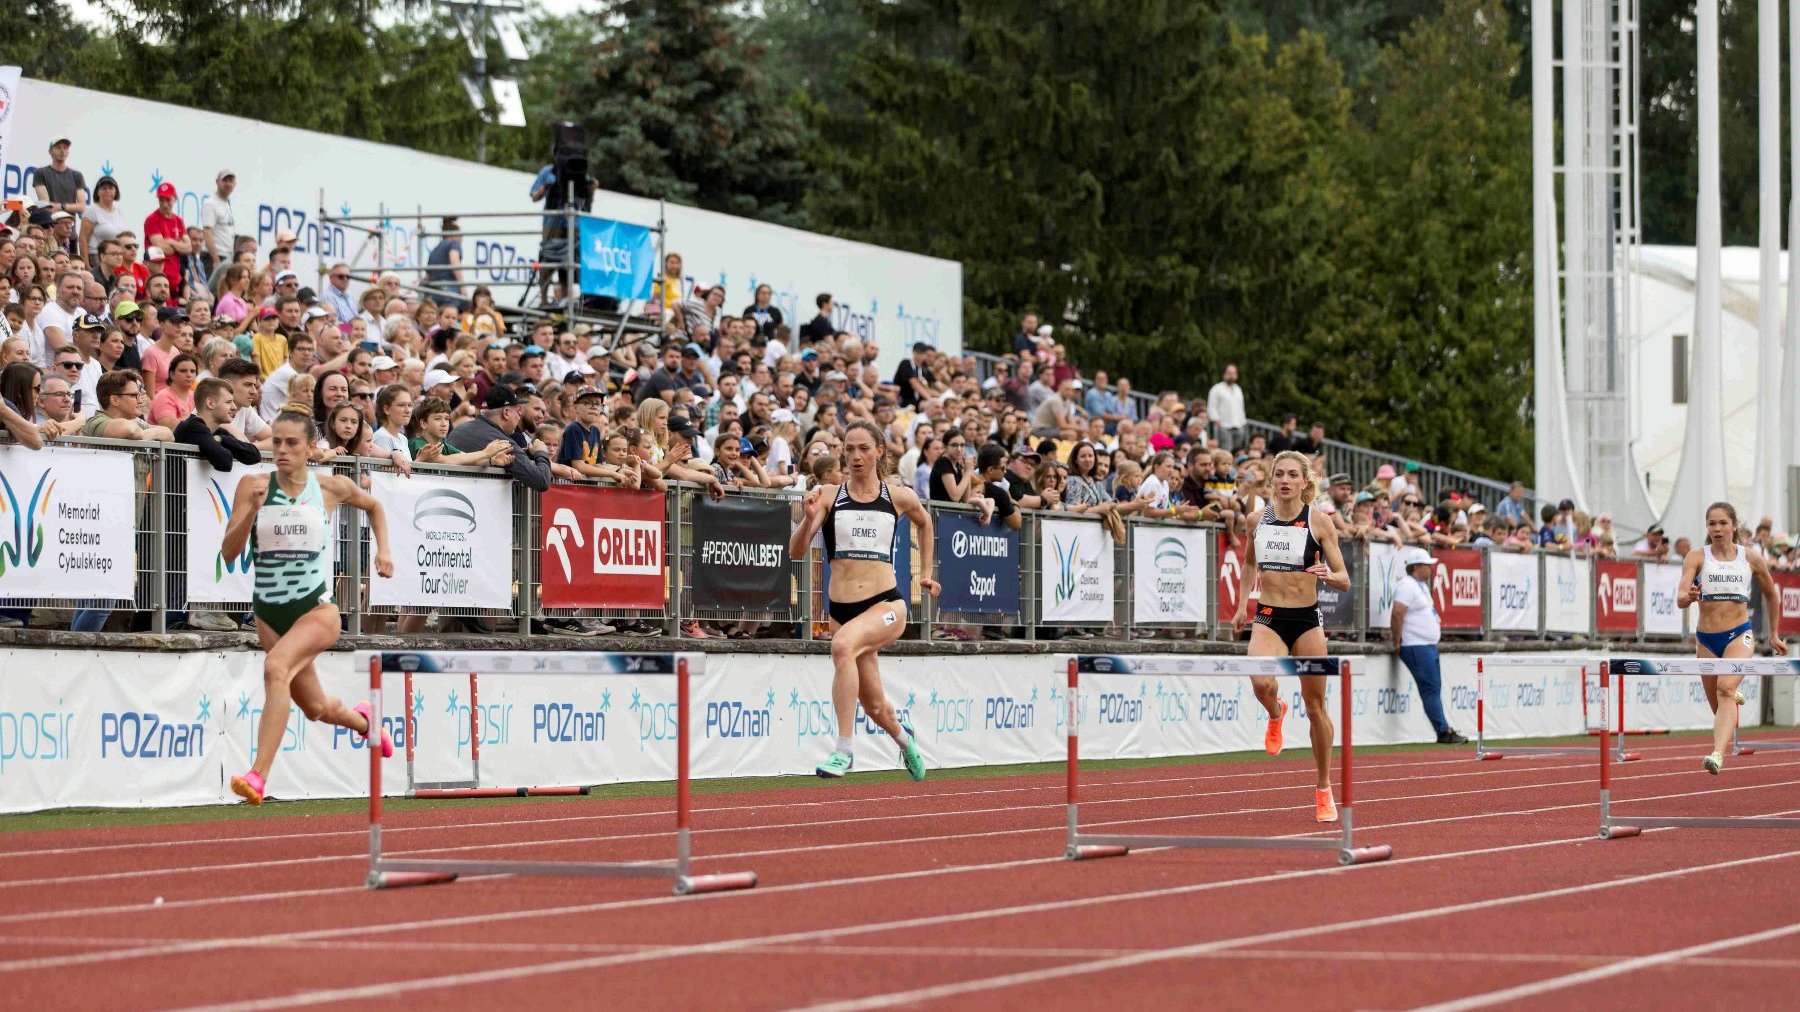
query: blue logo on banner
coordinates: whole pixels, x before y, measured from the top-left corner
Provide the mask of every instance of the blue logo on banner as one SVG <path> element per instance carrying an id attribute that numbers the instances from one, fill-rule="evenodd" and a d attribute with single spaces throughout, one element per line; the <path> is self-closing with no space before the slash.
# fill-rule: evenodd
<path id="1" fill-rule="evenodd" d="M 580 216 L 579 221 L 580 249 L 580 287 L 583 295 L 645 300 L 649 299 L 656 267 L 656 237 L 649 228 L 591 216 Z"/>
<path id="2" fill-rule="evenodd" d="M 973 517 L 945 513 L 937 518 L 937 557 L 940 564 L 940 609 L 947 612 L 974 614 L 1015 613 L 1019 611 L 1019 534 L 1005 527 L 980 525 Z"/>

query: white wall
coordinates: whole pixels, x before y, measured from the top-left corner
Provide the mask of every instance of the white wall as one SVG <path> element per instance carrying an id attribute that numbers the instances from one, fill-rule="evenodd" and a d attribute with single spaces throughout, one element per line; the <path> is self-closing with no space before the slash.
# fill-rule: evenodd
<path id="1" fill-rule="evenodd" d="M 464 261 L 480 266 L 483 283 L 516 286 L 501 301 L 515 301 L 524 273 L 506 267 L 536 260 L 538 222 L 528 198 L 531 175 L 406 149 L 27 79 L 19 97 L 0 190 L 8 199 L 29 193 L 29 172 L 46 159 L 49 141 L 66 136 L 74 142 L 69 161 L 90 184 L 110 173 L 121 186 L 123 209 L 136 228 L 155 207 L 154 190 L 165 179 L 180 189 L 178 212 L 192 225 L 219 169 L 232 168 L 239 184 L 232 200 L 239 232 L 256 237 L 266 250 L 279 229 L 290 228 L 300 236 L 294 263 L 306 285 L 323 288 L 319 270 L 340 259 L 359 266 L 418 264 L 419 226 L 434 232 L 442 214 L 519 210 L 517 218 L 464 220 L 465 232 L 527 229 L 532 235 L 466 239 Z M 838 299 L 840 328 L 877 339 L 888 376 L 916 339 L 959 353 L 962 347 L 961 264 L 671 204 L 667 209 L 668 249 L 682 253 L 690 279 L 727 286 L 726 310 L 734 314 L 750 303 L 757 283 L 772 285 L 776 301 L 795 328 L 813 318 L 815 294 L 829 290 Z M 595 214 L 654 226 L 657 202 L 603 191 L 595 198 Z M 354 229 L 320 222 L 321 205 L 332 215 L 388 215 L 381 247 Z"/>

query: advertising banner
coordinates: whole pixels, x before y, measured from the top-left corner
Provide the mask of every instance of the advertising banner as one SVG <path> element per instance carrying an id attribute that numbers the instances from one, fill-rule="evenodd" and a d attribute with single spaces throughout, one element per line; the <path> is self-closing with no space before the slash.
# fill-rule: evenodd
<path id="1" fill-rule="evenodd" d="M 1544 629 L 1548 632 L 1588 634 L 1592 623 L 1592 563 L 1589 559 L 1554 555 L 1547 555 L 1542 558 L 1544 589 Z"/>
<path id="2" fill-rule="evenodd" d="M 136 550 L 135 482 L 133 456 L 124 452 L 52 447 L 36 451 L 10 445 L 0 447 L 0 599 L 34 598 L 128 600 L 134 597 Z"/>
<path id="3" fill-rule="evenodd" d="M 1635 634 L 1638 626 L 1638 566 L 1634 561 L 1596 560 L 1595 603 L 1595 628 L 1598 633 Z"/>
<path id="4" fill-rule="evenodd" d="M 1251 609 L 1259 598 L 1255 585 L 1254 575 L 1245 570 L 1241 553 L 1233 548 L 1227 535 L 1221 532 L 1216 541 L 1219 561 L 1218 590 L 1217 594 L 1219 622 L 1228 626 L 1232 621 L 1239 606 L 1240 594 L 1248 594 Z M 1254 613 L 1246 609 L 1246 622 Z"/>
<path id="5" fill-rule="evenodd" d="M 691 585 L 692 606 L 699 609 L 780 610 L 788 605 L 790 588 L 787 547 L 791 527 L 788 503 L 751 497 L 729 496 L 717 503 L 703 498 L 695 499 L 693 518 L 694 546 Z"/>
<path id="6" fill-rule="evenodd" d="M 578 218 L 580 238 L 580 288 L 583 296 L 609 296 L 623 300 L 646 300 L 651 297 L 654 278 L 660 269 L 656 261 L 656 235 L 647 227 L 586 215 Z"/>
<path id="7" fill-rule="evenodd" d="M 1205 624 L 1208 616 L 1207 589 L 1211 581 L 1207 545 L 1214 537 L 1213 531 L 1137 524 L 1127 524 L 1132 543 L 1134 599 L 1132 621 L 1136 623 L 1183 624 Z"/>
<path id="8" fill-rule="evenodd" d="M 370 579 L 371 604 L 425 608 L 469 608 L 508 609 L 512 602 L 512 544 L 511 486 L 508 482 L 421 474 L 407 477 L 391 473 L 374 473 L 371 493 L 385 505 L 391 553 L 395 569 L 393 579 Z"/>
<path id="9" fill-rule="evenodd" d="M 1432 553 L 1437 562 L 1432 587 L 1443 630 L 1478 630 L 1482 628 L 1483 552 L 1477 549 L 1436 549 Z"/>
<path id="10" fill-rule="evenodd" d="M 1685 635 L 1684 614 L 1677 604 L 1682 565 L 1670 563 L 1643 563 L 1642 571 L 1643 630 L 1646 635 Z"/>
<path id="11" fill-rule="evenodd" d="M 1538 556 L 1495 551 L 1489 555 L 1489 579 L 1488 608 L 1491 630 L 1537 632 L 1539 624 Z"/>
<path id="12" fill-rule="evenodd" d="M 1109 623 L 1114 618 L 1114 546 L 1111 536 L 1099 522 L 1045 519 L 1040 522 L 1041 620 L 1047 623 Z"/>
<path id="13" fill-rule="evenodd" d="M 187 600 L 192 603 L 243 603 L 251 600 L 253 587 L 253 566 L 249 542 L 239 556 L 227 560 L 221 553 L 224 533 L 230 522 L 234 500 L 239 483 L 247 476 L 267 473 L 273 469 L 269 464 L 246 465 L 236 464 L 231 471 L 219 472 L 203 459 L 190 458 L 185 461 L 187 498 Z"/>
<path id="14" fill-rule="evenodd" d="M 662 609 L 666 589 L 664 527 L 666 506 L 664 493 L 586 485 L 556 484 L 542 494 L 541 506 L 544 540 L 539 562 L 542 605 L 553 608 L 611 608 Z"/>
<path id="15" fill-rule="evenodd" d="M 1375 542 L 1367 545 L 1367 580 L 1368 592 L 1367 620 L 1369 629 L 1383 631 L 1391 629 L 1391 611 L 1400 580 L 1407 578 L 1399 563 L 1400 547 L 1391 544 Z"/>
<path id="16" fill-rule="evenodd" d="M 9 140 L 17 115 L 17 106 L 21 80 L 21 68 L 17 66 L 0 66 L 0 166 L 6 165 L 6 157 L 10 150 Z"/>
<path id="17" fill-rule="evenodd" d="M 956 513 L 939 513 L 934 516 L 941 591 L 937 604 L 941 611 L 965 614 L 1017 614 L 1020 609 L 1020 584 L 1019 533 L 1001 525 L 982 525 L 973 517 Z"/>
<path id="18" fill-rule="evenodd" d="M 1778 628 L 1784 638 L 1800 635 L 1800 572 L 1776 572 L 1770 573 L 1777 587 L 1780 604 L 1780 620 Z"/>

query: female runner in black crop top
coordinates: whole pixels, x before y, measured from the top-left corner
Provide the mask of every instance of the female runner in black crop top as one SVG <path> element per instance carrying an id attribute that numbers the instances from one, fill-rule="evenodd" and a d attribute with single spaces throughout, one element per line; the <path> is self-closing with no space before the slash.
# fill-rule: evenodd
<path id="1" fill-rule="evenodd" d="M 816 486 L 803 497 L 804 518 L 790 540 L 790 556 L 804 559 L 814 536 L 823 527 L 830 575 L 829 602 L 834 677 L 832 694 L 839 732 L 831 755 L 815 770 L 820 777 L 837 778 L 852 769 L 855 710 L 859 697 L 868 716 L 900 745 L 902 763 L 914 780 L 923 780 L 926 770 L 911 727 L 897 715 L 882 687 L 878 665 L 879 650 L 900 637 L 907 624 L 907 588 L 898 588 L 893 556 L 901 516 L 917 527 L 922 591 L 937 596 L 940 585 L 931 578 L 934 540 L 931 517 L 910 487 L 882 482 L 878 469 L 885 441 L 874 425 L 865 421 L 851 424 L 843 443 L 844 484 Z"/>

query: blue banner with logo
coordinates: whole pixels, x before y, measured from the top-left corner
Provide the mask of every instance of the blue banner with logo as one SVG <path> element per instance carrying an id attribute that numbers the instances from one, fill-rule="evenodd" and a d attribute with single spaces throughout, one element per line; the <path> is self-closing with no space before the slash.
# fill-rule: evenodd
<path id="1" fill-rule="evenodd" d="M 941 592 L 938 603 L 942 611 L 969 614 L 1015 614 L 1020 608 L 1019 534 L 1003 525 L 982 525 L 974 517 L 957 514 L 939 514 L 935 518 Z"/>
<path id="2" fill-rule="evenodd" d="M 656 235 L 650 228 L 591 216 L 579 216 L 580 256 L 580 289 L 583 296 L 607 296 L 628 300 L 646 300 L 650 298 L 656 266 Z"/>

